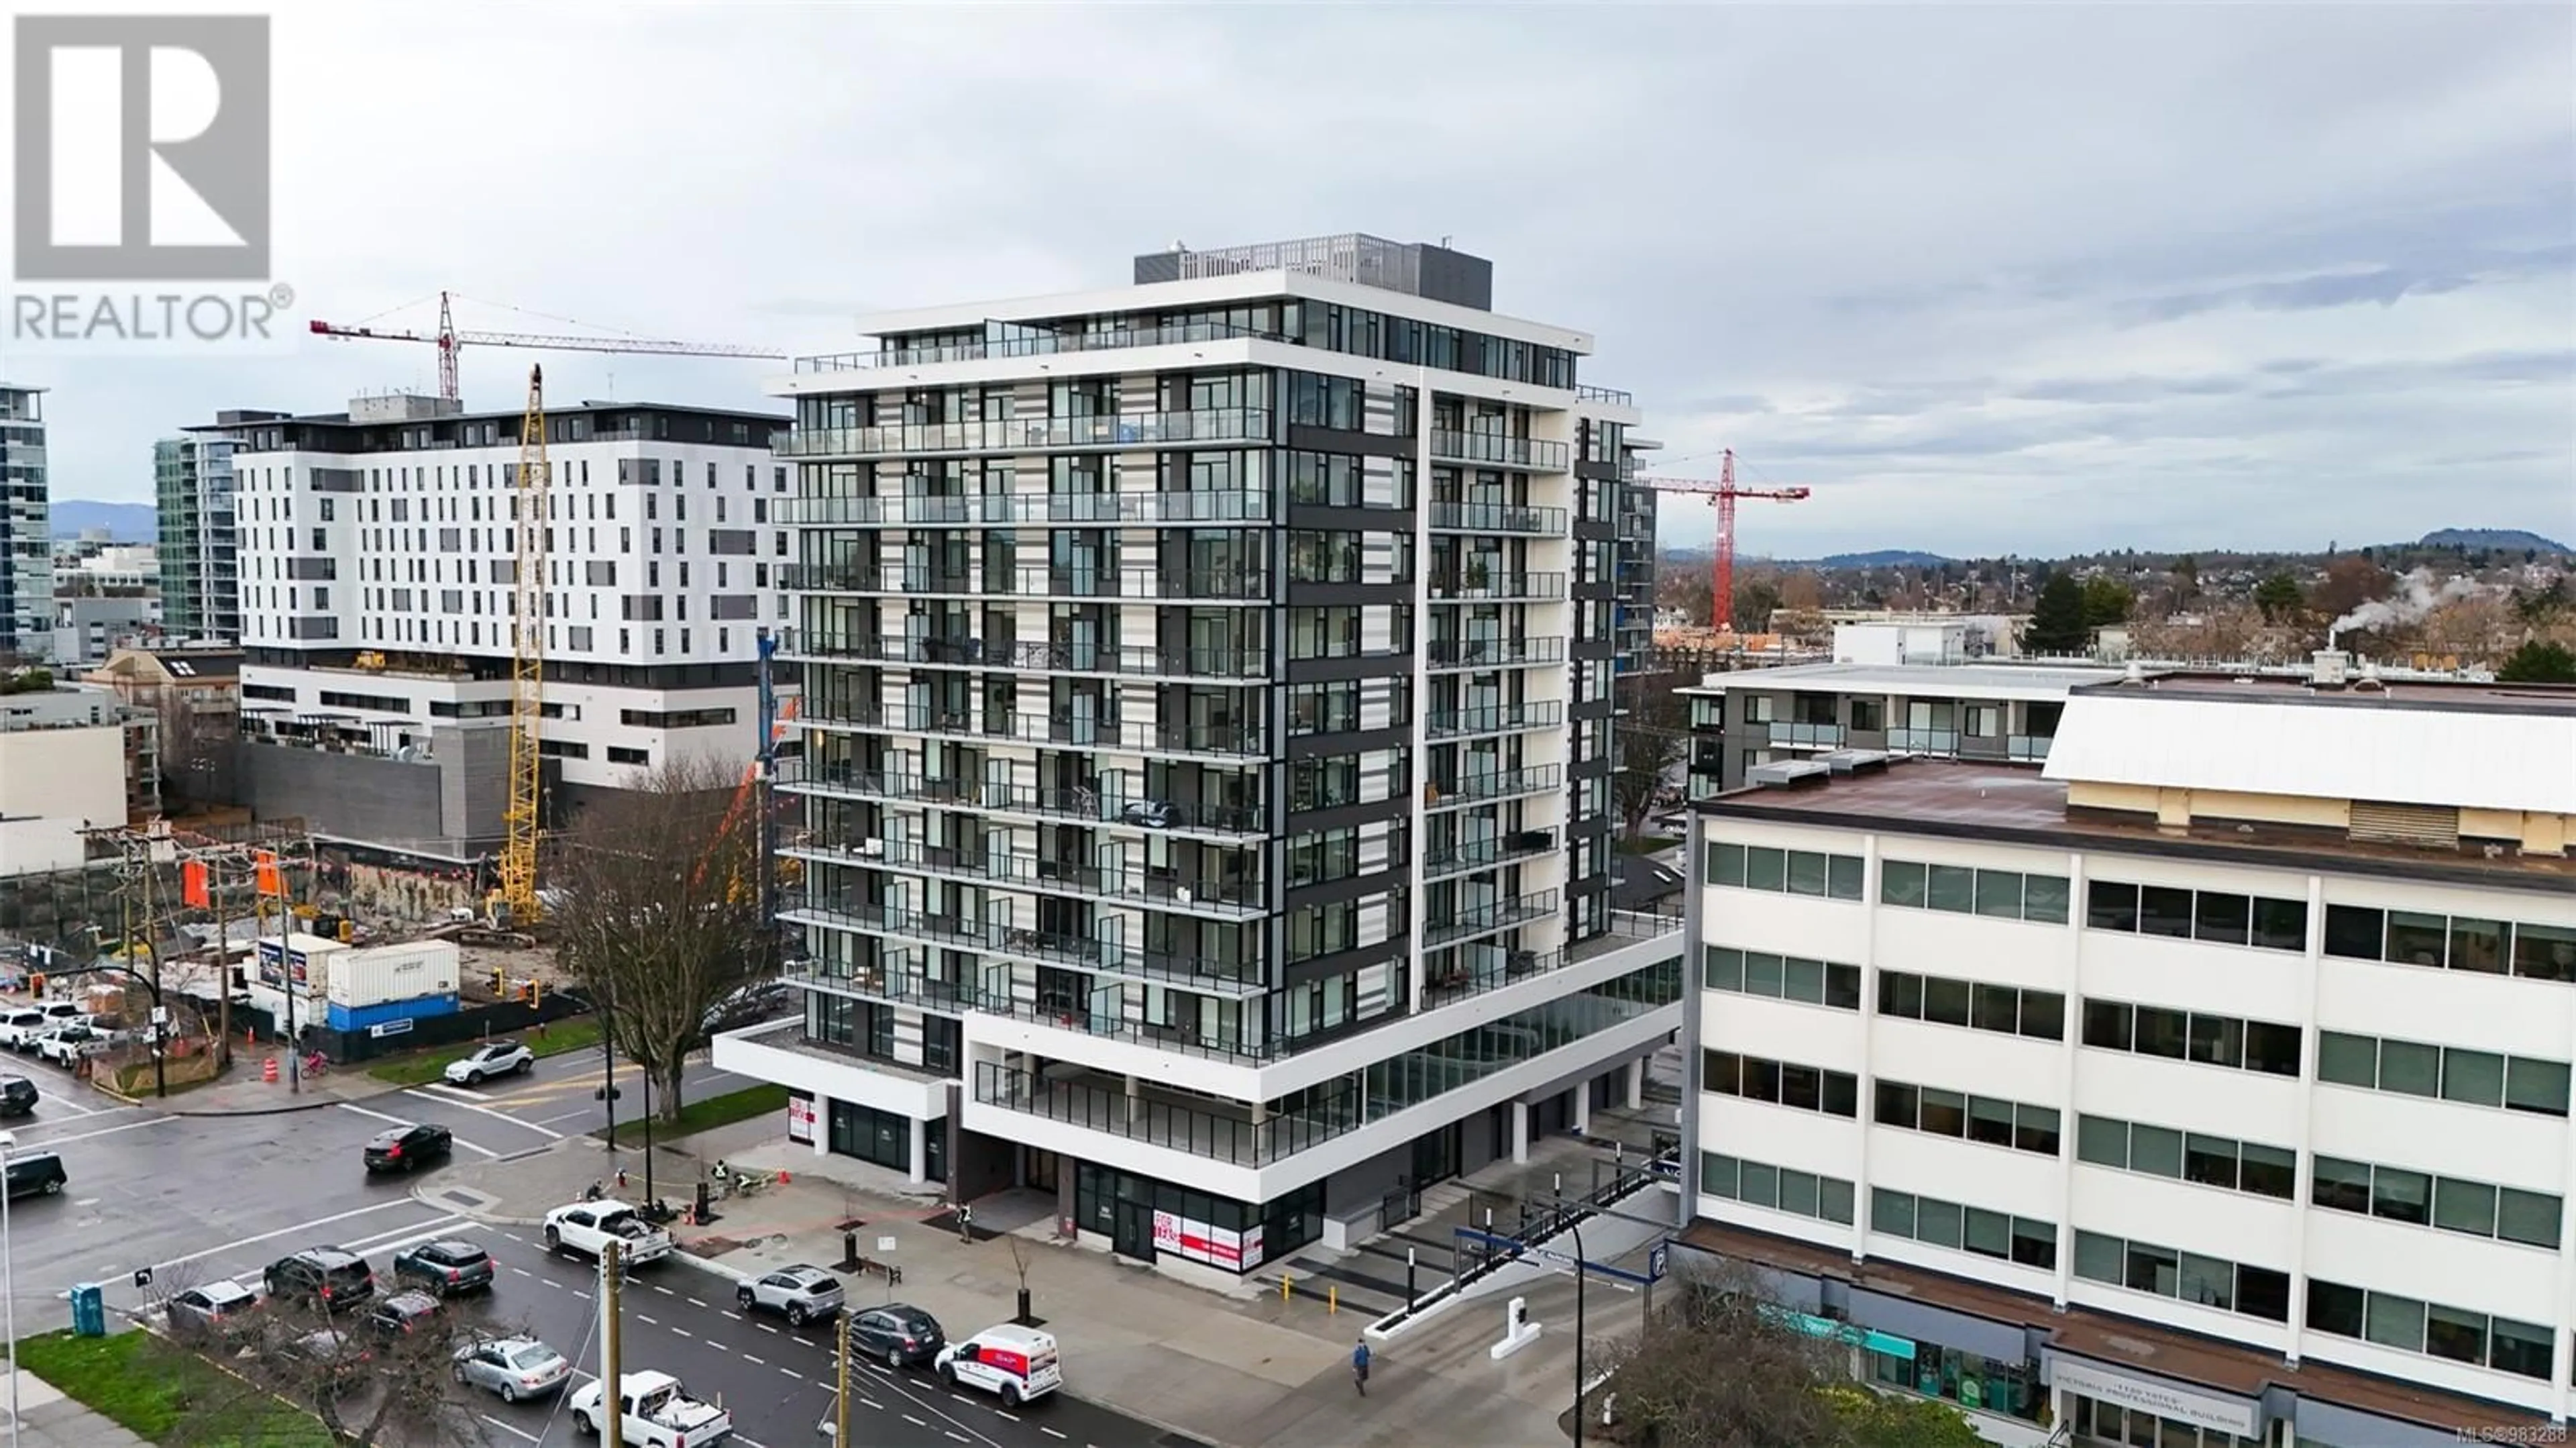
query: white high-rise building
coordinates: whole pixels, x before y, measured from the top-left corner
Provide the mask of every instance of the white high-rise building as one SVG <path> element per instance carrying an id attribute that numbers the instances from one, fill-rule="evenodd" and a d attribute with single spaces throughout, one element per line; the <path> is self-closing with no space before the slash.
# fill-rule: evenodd
<path id="1" fill-rule="evenodd" d="M 361 398 L 343 415 L 231 417 L 204 430 L 230 437 L 240 565 L 245 729 L 261 743 L 245 782 L 255 808 L 307 816 L 325 836 L 440 855 L 471 854 L 498 834 L 510 704 L 521 412 L 472 413 L 433 398 Z M 577 802 L 581 790 L 624 786 L 679 753 L 747 762 L 758 749 L 757 635 L 786 623 L 782 581 L 792 536 L 775 512 L 788 496 L 788 472 L 768 446 L 783 417 L 691 407 L 591 402 L 550 408 L 543 752 L 558 772 L 557 803 Z M 344 764 L 293 769 L 288 750 L 464 770 L 447 788 L 380 769 L 354 785 Z"/>
<path id="2" fill-rule="evenodd" d="M 1761 1266 L 1866 1380 L 1959 1402 L 1995 1443 L 2224 1448 L 2392 1448 L 2563 1437 L 2576 1365 L 2576 1135 L 2570 1113 L 2576 990 L 2576 689 L 2386 678 L 2329 652 L 2305 678 L 2138 670 L 2085 681 L 2034 670 L 2026 685 L 2050 690 L 2043 766 L 2001 746 L 2039 699 L 1994 692 L 1995 669 L 1929 669 L 1868 681 L 1867 697 L 1960 697 L 1999 716 L 1974 734 L 1989 756 L 1910 760 L 1850 747 L 1752 764 L 1742 784 L 1695 805 L 1689 1141 L 1697 1148 L 1694 1247 Z M 1721 696 L 1766 697 L 1759 673 Z M 1783 691 L 1832 681 L 1785 669 Z"/>
<path id="3" fill-rule="evenodd" d="M 50 653 L 54 623 L 49 481 L 42 389 L 0 384 L 0 662 L 15 654 L 43 658 Z"/>
<path id="4" fill-rule="evenodd" d="M 1235 1274 L 1386 1223 L 1386 1204 L 1584 1122 L 1592 1104 L 1637 1098 L 1644 1061 L 1679 1025 L 1679 922 L 1613 913 L 1609 797 L 1620 529 L 1644 526 L 1623 502 L 1634 402 L 1577 380 L 1589 336 L 1492 312 L 1490 263 L 1440 248 L 1349 237 L 1138 258 L 1132 288 L 931 308 L 865 321 L 869 351 L 806 359 L 775 389 L 794 400 L 795 657 L 803 670 L 802 752 L 780 781 L 804 812 L 783 853 L 803 882 L 782 913 L 806 932 L 803 1018 L 719 1038 L 718 1064 L 794 1088 L 815 1145 L 944 1182 L 961 1201 L 1014 1183 L 1057 1192 L 1064 1220 L 1126 1256 Z"/>

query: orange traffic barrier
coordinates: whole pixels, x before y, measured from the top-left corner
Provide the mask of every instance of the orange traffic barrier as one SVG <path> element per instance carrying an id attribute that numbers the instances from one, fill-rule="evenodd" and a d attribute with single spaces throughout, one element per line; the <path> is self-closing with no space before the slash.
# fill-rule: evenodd
<path id="1" fill-rule="evenodd" d="M 264 1083 L 275 1084 L 279 1079 L 279 1065 L 277 1059 L 273 1056 L 265 1059 L 262 1076 Z"/>

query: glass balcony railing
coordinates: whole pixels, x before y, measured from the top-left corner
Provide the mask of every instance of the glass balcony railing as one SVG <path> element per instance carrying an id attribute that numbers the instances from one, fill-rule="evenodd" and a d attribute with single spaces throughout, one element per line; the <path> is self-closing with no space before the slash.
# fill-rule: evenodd
<path id="1" fill-rule="evenodd" d="M 1559 892 L 1551 889 L 1451 913 L 1446 919 L 1424 925 L 1423 940 L 1426 947 L 1495 931 L 1551 916 L 1559 907 Z"/>
<path id="2" fill-rule="evenodd" d="M 1435 530 L 1562 537 L 1568 532 L 1568 513 L 1564 508 L 1481 502 L 1433 502 L 1429 526 Z"/>
<path id="3" fill-rule="evenodd" d="M 1566 443 L 1490 433 L 1435 430 L 1430 433 L 1430 453 L 1435 461 L 1452 461 L 1484 466 L 1519 468 L 1561 473 L 1569 467 L 1570 449 Z"/>
<path id="4" fill-rule="evenodd" d="M 1037 564 L 974 570 L 928 570 L 844 565 L 790 566 L 779 571 L 780 586 L 788 591 L 1102 600 L 1119 601 L 1268 601 L 1268 577 L 1258 571 L 1169 569 L 1154 567 L 1066 567 Z"/>
<path id="5" fill-rule="evenodd" d="M 1575 389 L 1578 399 L 1605 403 L 1623 407 L 1634 407 L 1634 396 L 1626 391 L 1578 383 Z"/>
<path id="6" fill-rule="evenodd" d="M 2017 761 L 2045 761 L 2049 755 L 2054 736 L 2029 736 L 2015 735 L 2008 738 L 2008 757 Z"/>
<path id="7" fill-rule="evenodd" d="M 776 438 L 773 454 L 782 458 L 860 457 L 1090 448 L 1161 447 L 1192 443 L 1239 442 L 1265 443 L 1273 436 L 1273 414 L 1267 410 L 1239 408 L 1059 418 L 1021 418 L 941 424 L 799 429 Z"/>
<path id="8" fill-rule="evenodd" d="M 1426 809 L 1444 809 L 1544 792 L 1559 787 L 1563 778 L 1561 765 L 1549 764 L 1487 773 L 1470 773 L 1450 781 L 1426 784 Z"/>
<path id="9" fill-rule="evenodd" d="M 1091 824 L 1255 836 L 1267 832 L 1266 816 L 1259 808 L 1146 798 L 1124 798 L 1086 789 L 1046 789 L 1004 785 L 968 779 L 943 779 L 861 769 L 851 764 L 819 760 L 809 756 L 779 760 L 775 766 L 774 783 L 791 791 L 933 805 L 964 806 L 992 813 L 1023 815 Z"/>
<path id="10" fill-rule="evenodd" d="M 1545 729 L 1561 725 L 1563 718 L 1563 703 L 1557 699 L 1430 711 L 1425 718 L 1426 735 L 1433 739 Z"/>
<path id="11" fill-rule="evenodd" d="M 1274 334 L 1223 324 L 1190 324 L 1083 332 L 1033 333 L 961 344 L 916 348 L 887 347 L 875 351 L 798 357 L 793 364 L 797 374 L 928 366 L 957 361 L 975 361 L 1058 355 L 1068 353 L 1235 340 L 1265 339 L 1284 342 L 1291 340 Z"/>
<path id="12" fill-rule="evenodd" d="M 1907 728 L 1895 728 L 1887 731 L 1887 749 L 1892 752 L 1937 753 L 1948 754 L 1958 752 L 1960 735 L 1956 730 Z"/>
<path id="13" fill-rule="evenodd" d="M 1537 635 L 1511 639 L 1433 639 L 1426 648 L 1426 665 L 1433 669 L 1490 669 L 1563 663 L 1565 638 L 1555 635 Z"/>
<path id="14" fill-rule="evenodd" d="M 1769 744 L 1780 746 L 1836 748 L 1844 742 L 1844 729 L 1837 724 L 1804 723 L 1775 720 L 1767 726 Z"/>
<path id="15" fill-rule="evenodd" d="M 1425 880 L 1445 878 L 1548 854 L 1556 849 L 1554 830 L 1530 830 L 1431 848 L 1423 851 L 1421 859 Z"/>
<path id="16" fill-rule="evenodd" d="M 1566 575 L 1562 572 L 1511 573 L 1489 573 L 1479 570 L 1471 570 L 1462 576 L 1447 580 L 1434 580 L 1428 594 L 1433 602 L 1454 602 L 1508 600 L 1555 600 L 1565 597 Z"/>
<path id="17" fill-rule="evenodd" d="M 934 845 L 905 839 L 816 838 L 811 836 L 785 844 L 783 853 L 845 865 L 886 869 L 1027 891 L 1255 913 L 1266 904 L 1266 893 L 1257 881 L 1184 878 L 1172 872 L 1147 869 L 1106 870 L 1090 865 L 1012 854 L 1003 836 L 1003 847 Z"/>
<path id="18" fill-rule="evenodd" d="M 1173 679 L 1258 680 L 1269 676 L 1269 658 L 1265 653 L 1226 649 L 1170 649 L 1034 642 L 994 642 L 968 637 L 919 637 L 888 635 L 851 635 L 787 629 L 780 635 L 779 654 L 789 659 L 840 660 L 886 664 L 917 664 L 1024 672 L 1122 675 Z M 806 717 L 828 717 L 814 714 L 810 699 Z"/>
<path id="19" fill-rule="evenodd" d="M 1187 523 L 1265 522 L 1274 517 L 1273 494 L 1267 490 L 1017 493 L 866 496 L 806 496 L 777 499 L 771 509 L 773 521 L 782 526 L 1011 526 L 1047 524 L 1099 526 Z"/>
<path id="20" fill-rule="evenodd" d="M 782 977 L 787 985 L 807 990 L 960 1013 L 975 1006 L 979 995 L 976 985 L 932 976 L 918 964 L 927 952 L 889 951 L 887 963 L 838 970 L 825 966 Z"/>
<path id="21" fill-rule="evenodd" d="M 874 935 L 923 941 L 1010 960 L 1116 974 L 1149 976 L 1170 983 L 1229 992 L 1248 985 L 1258 990 L 1259 968 L 1237 964 L 1216 971 L 1216 963 L 1202 956 L 1188 957 L 1131 949 L 1118 942 L 983 923 L 883 904 L 848 895 L 797 889 L 782 892 L 780 918 Z M 979 991 L 960 986 L 958 998 L 970 1008 L 998 1014 L 1017 1014 L 1009 991 L 997 986 Z M 988 966 L 987 979 L 997 973 Z"/>
<path id="22" fill-rule="evenodd" d="M 863 716 L 831 721 L 809 713 L 807 718 L 903 733 L 991 739 L 1124 752 L 1267 758 L 1266 734 L 1258 725 L 1159 725 L 1061 714 L 995 713 L 888 705 L 872 720 Z"/>

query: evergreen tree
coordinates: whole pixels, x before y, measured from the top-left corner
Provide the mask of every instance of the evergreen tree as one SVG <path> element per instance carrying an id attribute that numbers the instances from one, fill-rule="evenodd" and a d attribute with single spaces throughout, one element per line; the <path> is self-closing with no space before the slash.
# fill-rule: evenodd
<path id="1" fill-rule="evenodd" d="M 2303 596 L 2296 578 L 2287 570 L 2272 573 L 2257 586 L 2253 598 L 2267 622 L 2279 623 L 2296 615 L 2303 603 Z"/>
<path id="2" fill-rule="evenodd" d="M 2070 572 L 2053 575 L 2039 594 L 2030 620 L 2024 629 L 2021 642 L 2026 653 L 2067 656 L 2088 653 L 2090 638 L 2085 616 L 2083 590 Z"/>
<path id="3" fill-rule="evenodd" d="M 2498 670 L 2497 677 L 2502 682 L 2576 684 L 2576 654 L 2563 645 L 2551 641 L 2529 640 L 2522 644 Z"/>

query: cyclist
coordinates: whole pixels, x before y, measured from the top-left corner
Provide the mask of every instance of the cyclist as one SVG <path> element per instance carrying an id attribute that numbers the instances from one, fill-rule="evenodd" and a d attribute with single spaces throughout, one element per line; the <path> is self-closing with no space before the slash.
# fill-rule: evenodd
<path id="1" fill-rule="evenodd" d="M 1356 1341 L 1351 1357 L 1352 1373 L 1358 1393 L 1365 1396 L 1371 1361 L 1371 1351 L 1364 1337 Z"/>

